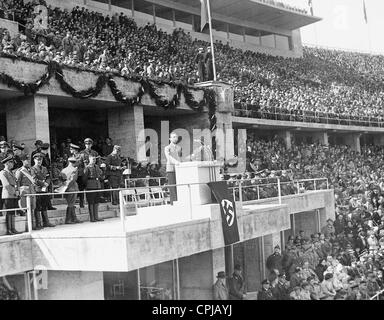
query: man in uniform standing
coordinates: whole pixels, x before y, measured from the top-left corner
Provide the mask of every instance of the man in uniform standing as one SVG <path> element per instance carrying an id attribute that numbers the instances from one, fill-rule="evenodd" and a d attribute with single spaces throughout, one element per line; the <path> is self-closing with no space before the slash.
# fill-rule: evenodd
<path id="1" fill-rule="evenodd" d="M 0 141 L 0 171 L 4 169 L 5 166 L 4 165 L 1 161 L 8 157 L 10 154 L 11 156 L 11 151 L 9 150 L 9 146 L 7 142 L 3 140 L 4 141 Z M 0 181 L 0 210 L 2 210 L 4 205 L 4 202 L 1 195 L 2 193 L 2 186 Z"/>
<path id="2" fill-rule="evenodd" d="M 85 187 L 83 179 L 83 175 L 85 166 L 85 158 L 86 158 L 85 154 L 81 153 L 80 151 L 80 147 L 77 145 L 71 143 L 69 146 L 71 157 L 74 157 L 77 161 L 78 174 L 77 183 L 79 190 L 80 191 L 84 191 Z M 79 193 L 80 208 L 84 208 L 84 195 L 83 193 Z"/>
<path id="3" fill-rule="evenodd" d="M 32 194 L 36 193 L 34 186 L 34 178 L 32 177 L 29 156 L 28 154 L 24 154 L 19 157 L 22 162 L 22 167 L 17 170 L 15 174 L 18 183 L 20 194 L 19 207 L 24 209 L 27 205 L 26 194 Z M 34 212 L 36 205 L 36 200 L 33 195 L 31 198 L 31 211 Z"/>
<path id="4" fill-rule="evenodd" d="M 79 192 L 80 207 L 84 209 L 84 195 L 82 191 L 86 190 L 85 189 L 85 186 L 82 179 L 83 171 L 85 167 L 89 164 L 89 155 L 93 155 L 94 157 L 98 157 L 98 153 L 94 150 L 92 150 L 93 142 L 94 141 L 90 138 L 86 138 L 84 141 L 85 149 L 80 152 L 82 159 L 80 163 L 81 168 L 79 168 L 79 173 L 81 177 L 81 179 L 79 179 L 78 185 L 80 193 Z"/>
<path id="5" fill-rule="evenodd" d="M 14 209 L 18 208 L 18 202 L 19 194 L 17 182 L 16 178 L 12 171 L 14 163 L 13 160 L 14 160 L 12 155 L 11 154 L 0 162 L 4 165 L 4 169 L 0 173 L 0 179 L 3 187 L 2 190 L 2 197 L 4 204 L 5 209 Z M 15 211 L 7 211 L 6 214 L 6 219 L 7 235 L 19 234 L 15 228 Z"/>
<path id="6" fill-rule="evenodd" d="M 176 183 L 175 165 L 180 164 L 182 155 L 182 148 L 177 144 L 179 139 L 178 135 L 173 131 L 170 136 L 170 144 L 164 148 L 165 155 L 167 160 L 166 167 L 166 174 L 168 182 L 168 185 L 175 185 Z M 176 186 L 169 187 L 170 195 L 170 202 L 173 206 L 173 202 L 177 200 L 177 191 Z"/>
<path id="7" fill-rule="evenodd" d="M 52 175 L 51 172 L 52 168 L 51 167 L 51 162 L 50 157 L 48 152 L 50 145 L 49 143 L 43 143 L 41 146 L 41 151 L 40 151 L 43 156 L 43 160 L 42 165 L 47 169 L 50 176 Z M 50 197 L 48 197 L 47 200 L 48 210 L 56 210 L 56 208 L 52 206 Z M 48 191 L 50 192 L 54 191 L 52 190 L 52 186 L 51 182 L 49 188 L 48 186 Z"/>
<path id="8" fill-rule="evenodd" d="M 55 227 L 49 221 L 47 214 L 47 212 L 49 205 L 49 196 L 44 194 L 48 192 L 48 188 L 50 184 L 50 175 L 47 169 L 42 165 L 44 157 L 44 155 L 40 153 L 35 153 L 33 157 L 34 165 L 31 169 L 31 174 L 35 182 L 35 187 L 36 193 L 42 194 L 36 197 L 36 208 L 34 211 L 36 222 L 36 229 L 40 229 L 44 227 Z M 43 220 L 43 226 L 40 224 Z"/>
<path id="9" fill-rule="evenodd" d="M 97 158 L 90 154 L 89 159 L 89 164 L 85 167 L 84 171 L 83 180 L 87 190 L 95 191 L 101 189 L 101 181 L 103 178 L 103 172 L 97 164 L 96 165 Z M 90 221 L 93 222 L 103 221 L 103 219 L 99 219 L 98 214 L 98 208 L 100 200 L 100 192 L 91 192 L 86 194 L 89 209 Z"/>
<path id="10" fill-rule="evenodd" d="M 121 146 L 115 145 L 111 154 L 107 156 L 105 163 L 106 165 L 106 176 L 111 189 L 115 189 L 120 187 L 122 176 L 122 172 L 127 168 L 122 165 L 122 159 L 120 155 L 121 153 Z M 118 191 L 112 191 L 112 205 L 119 205 L 119 200 Z"/>
<path id="11" fill-rule="evenodd" d="M 76 158 L 72 156 L 72 157 L 68 158 L 68 166 L 61 171 L 61 176 L 65 183 L 66 189 L 65 187 L 65 192 L 75 192 L 79 190 L 77 183 L 78 175 L 78 162 Z M 67 202 L 67 208 L 66 213 L 65 224 L 69 224 L 80 223 L 81 221 L 77 219 L 75 209 L 75 205 L 77 194 L 75 193 L 68 194 L 63 194 Z"/>

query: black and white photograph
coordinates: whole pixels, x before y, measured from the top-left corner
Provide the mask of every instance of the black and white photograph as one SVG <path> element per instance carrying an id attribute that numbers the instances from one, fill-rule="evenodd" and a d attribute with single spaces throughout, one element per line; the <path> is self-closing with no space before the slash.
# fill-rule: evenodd
<path id="1" fill-rule="evenodd" d="M 230 318 L 239 314 L 247 304 L 253 310 L 264 301 L 313 300 L 384 300 L 384 31 L 384 1 L 376 0 L 0 0 L 0 300 L 126 300 L 126 310 L 138 309 L 154 318 Z"/>

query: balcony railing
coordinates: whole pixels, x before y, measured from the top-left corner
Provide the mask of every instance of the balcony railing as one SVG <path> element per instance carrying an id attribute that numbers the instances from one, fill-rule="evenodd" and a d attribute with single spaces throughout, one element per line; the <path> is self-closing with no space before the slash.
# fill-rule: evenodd
<path id="1" fill-rule="evenodd" d="M 227 182 L 229 189 L 232 193 L 235 201 L 242 203 L 243 202 L 266 199 L 277 199 L 281 205 L 283 196 L 301 194 L 308 191 L 323 190 L 329 189 L 328 179 L 324 178 L 314 179 L 308 179 L 284 181 L 281 177 L 271 178 L 267 178 L 228 180 Z M 162 206 L 170 204 L 169 187 L 177 187 L 179 191 L 186 187 L 189 197 L 189 201 L 185 204 L 189 214 L 189 218 L 193 220 L 192 190 L 200 185 L 207 185 L 204 183 L 182 184 L 169 185 L 161 184 L 162 178 L 153 178 L 161 182 L 157 185 L 152 185 L 129 188 L 111 189 L 91 190 L 82 192 L 85 194 L 96 193 L 100 194 L 114 192 L 119 192 L 119 214 L 122 230 L 125 234 L 126 228 L 126 219 L 130 218 L 126 213 L 128 208 L 136 209 L 141 207 Z M 3 210 L 0 210 L 0 213 L 6 213 L 12 211 L 16 212 L 20 210 L 26 211 L 26 215 L 27 233 L 32 233 L 33 227 L 33 222 L 32 197 L 57 195 L 57 193 L 34 194 L 26 195 L 26 207 Z M 77 191 L 63 193 L 66 195 L 80 193 Z M 146 177 L 145 182 L 151 179 Z M 9 235 L 12 237 L 16 235 Z"/>
<path id="2" fill-rule="evenodd" d="M 299 110 L 291 110 L 279 108 L 270 108 L 270 110 L 262 110 L 258 109 L 254 106 L 249 105 L 245 106 L 240 106 L 239 104 L 235 104 L 235 111 L 233 112 L 233 116 L 269 120 L 298 122 L 309 123 L 330 124 L 350 126 L 377 127 L 384 127 L 384 118 L 380 116 L 376 117 L 361 116 L 357 116 L 334 113 Z"/>

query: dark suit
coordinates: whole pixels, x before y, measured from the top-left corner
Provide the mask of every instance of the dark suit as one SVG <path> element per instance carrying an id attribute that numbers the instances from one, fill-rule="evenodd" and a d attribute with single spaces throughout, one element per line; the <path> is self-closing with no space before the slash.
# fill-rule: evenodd
<path id="1" fill-rule="evenodd" d="M 214 80 L 213 62 L 212 54 L 211 52 L 207 52 L 204 57 L 205 67 L 207 71 L 207 78 L 206 80 L 210 81 Z"/>
<path id="2" fill-rule="evenodd" d="M 204 62 L 205 57 L 203 53 L 198 53 L 195 57 L 194 62 L 197 63 L 198 73 L 199 81 L 201 82 L 205 81 L 205 60 Z"/>
<path id="3" fill-rule="evenodd" d="M 233 275 L 229 280 L 229 299 L 232 300 L 241 300 L 243 299 L 243 295 L 245 292 L 245 286 L 243 278 L 241 276 L 234 274 Z"/>
<path id="4" fill-rule="evenodd" d="M 121 181 L 122 177 L 122 173 L 121 169 L 117 169 L 117 167 L 121 167 L 122 165 L 122 158 L 118 155 L 116 155 L 112 154 L 108 155 L 105 161 L 106 167 L 106 176 L 108 180 L 110 187 L 113 189 L 119 188 L 120 186 Z M 117 205 L 119 202 L 118 192 L 113 190 L 112 195 L 112 204 Z"/>

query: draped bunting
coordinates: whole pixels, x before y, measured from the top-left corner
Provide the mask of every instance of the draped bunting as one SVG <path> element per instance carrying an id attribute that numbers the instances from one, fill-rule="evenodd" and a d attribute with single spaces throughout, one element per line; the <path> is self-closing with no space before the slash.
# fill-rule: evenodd
<path id="1" fill-rule="evenodd" d="M 132 106 L 136 104 L 140 104 L 143 96 L 147 93 L 155 101 L 156 105 L 165 109 L 172 109 L 177 108 L 180 104 L 181 95 L 184 94 L 185 102 L 193 111 L 202 111 L 204 105 L 208 105 L 209 111 L 209 117 L 212 129 L 215 124 L 216 99 L 214 90 L 204 88 L 198 89 L 179 83 L 154 80 L 150 80 L 146 78 L 135 76 L 123 78 L 140 84 L 140 88 L 136 95 L 129 97 L 119 90 L 111 73 L 96 72 L 92 72 L 99 75 L 94 87 L 79 91 L 72 87 L 65 79 L 62 67 L 56 62 L 52 61 L 47 63 L 43 62 L 39 62 L 47 65 L 47 70 L 38 81 L 30 83 L 26 83 L 16 80 L 11 76 L 4 73 L 0 73 L 0 81 L 9 87 L 13 87 L 23 92 L 25 96 L 36 94 L 43 86 L 48 84 L 52 76 L 57 80 L 62 90 L 75 98 L 82 99 L 94 98 L 99 95 L 106 85 L 110 88 L 115 100 L 128 106 Z M 157 91 L 166 85 L 176 89 L 176 93 L 168 100 L 157 94 Z M 194 99 L 192 92 L 198 90 L 204 90 L 204 98 L 199 102 Z M 21 58 L 12 56 L 2 55 L 15 60 L 20 60 L 36 62 L 26 58 Z M 78 71 L 83 69 L 72 67 L 68 67 L 68 69 L 74 69 Z"/>

